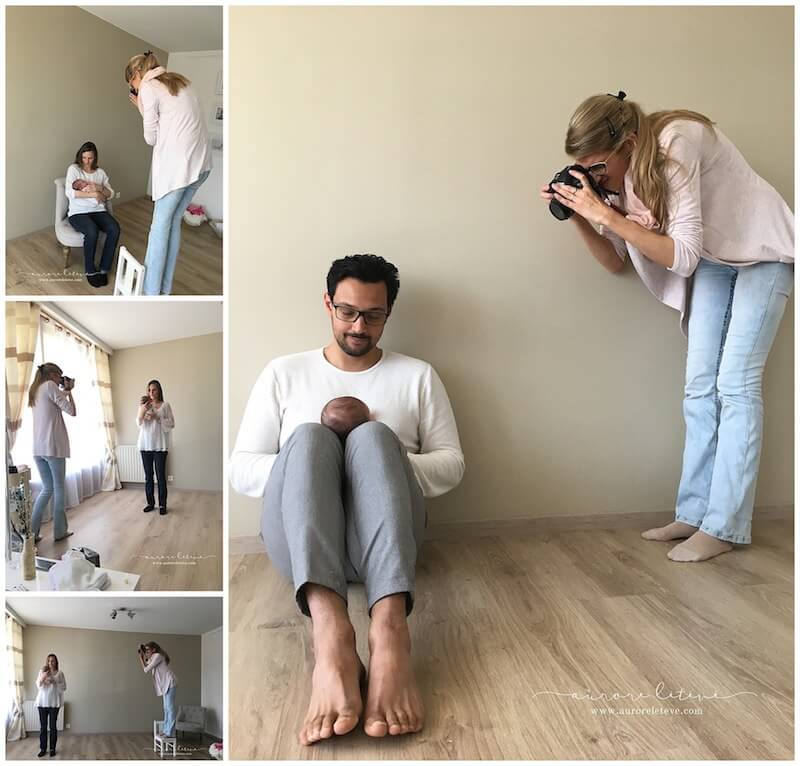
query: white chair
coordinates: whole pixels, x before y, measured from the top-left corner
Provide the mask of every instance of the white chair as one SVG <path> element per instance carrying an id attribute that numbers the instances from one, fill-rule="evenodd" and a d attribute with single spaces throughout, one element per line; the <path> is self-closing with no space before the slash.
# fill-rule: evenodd
<path id="1" fill-rule="evenodd" d="M 173 758 L 176 758 L 176 737 L 168 737 L 164 735 L 162 729 L 164 720 L 153 720 L 153 745 L 154 751 L 161 759 L 166 752 L 168 756 L 171 747 Z"/>
<path id="2" fill-rule="evenodd" d="M 65 192 L 65 177 L 54 179 L 56 189 L 55 212 L 55 231 L 56 237 L 61 247 L 64 258 L 64 272 L 68 270 L 71 251 L 71 248 L 83 248 L 84 235 L 72 227 L 68 220 L 68 213 L 69 201 Z M 97 248 L 101 251 L 105 241 L 105 234 L 100 231 Z M 113 215 L 112 203 L 110 199 L 106 202 L 106 211 Z"/>
<path id="3" fill-rule="evenodd" d="M 134 296 L 142 295 L 145 269 L 144 265 L 139 263 L 130 253 L 126 247 L 122 246 L 119 251 L 113 295 Z"/>

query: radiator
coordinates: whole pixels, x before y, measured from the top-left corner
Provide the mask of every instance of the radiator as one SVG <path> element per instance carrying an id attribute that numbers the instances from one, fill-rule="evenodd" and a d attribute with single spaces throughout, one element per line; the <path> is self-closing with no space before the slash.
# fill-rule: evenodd
<path id="1" fill-rule="evenodd" d="M 23 702 L 23 708 L 26 732 L 39 731 L 40 727 L 38 709 L 34 700 L 27 700 Z M 62 705 L 59 710 L 57 717 L 56 727 L 58 731 L 64 731 L 64 706 Z"/>
<path id="2" fill-rule="evenodd" d="M 140 453 L 136 445 L 117 445 L 116 453 L 121 482 L 132 482 L 145 483 L 145 477 Z"/>

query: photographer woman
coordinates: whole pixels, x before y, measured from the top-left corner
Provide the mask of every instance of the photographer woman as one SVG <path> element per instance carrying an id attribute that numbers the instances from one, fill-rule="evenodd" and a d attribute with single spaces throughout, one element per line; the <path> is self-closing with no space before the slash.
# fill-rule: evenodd
<path id="1" fill-rule="evenodd" d="M 38 367 L 29 392 L 29 405 L 33 410 L 33 455 L 42 483 L 42 489 L 35 501 L 32 514 L 32 526 L 36 541 L 41 539 L 39 535 L 43 513 L 52 497 L 52 511 L 54 536 L 56 543 L 70 536 L 65 509 L 64 491 L 66 460 L 70 455 L 69 439 L 63 417 L 64 412 L 72 416 L 76 416 L 76 409 L 72 394 L 75 380 L 63 376 L 60 366 L 52 363 L 44 363 Z"/>
<path id="2" fill-rule="evenodd" d="M 175 423 L 171 407 L 163 398 L 163 391 L 159 380 L 151 380 L 148 384 L 146 394 L 141 397 L 137 414 L 136 422 L 140 429 L 137 445 L 142 458 L 145 475 L 146 506 L 142 511 L 147 512 L 154 510 L 155 502 L 153 473 L 154 465 L 158 484 L 158 493 L 159 513 L 164 516 L 167 512 L 167 480 L 166 467 L 170 438 L 170 432 L 174 429 Z"/>
<path id="3" fill-rule="evenodd" d="M 87 281 L 94 287 L 101 287 L 108 284 L 108 273 L 112 270 L 114 256 L 120 235 L 120 228 L 116 219 L 106 210 L 106 201 L 114 195 L 106 172 L 98 166 L 98 150 L 94 143 L 86 142 L 77 151 L 74 163 L 66 169 L 65 192 L 69 200 L 68 219 L 72 227 L 84 235 L 84 249 L 85 269 Z M 99 232 L 105 232 L 106 238 L 98 270 L 95 266 L 95 253 Z"/>
<path id="4" fill-rule="evenodd" d="M 155 202 L 145 261 L 144 295 L 170 294 L 180 243 L 182 216 L 195 193 L 209 175 L 211 168 L 211 148 L 204 115 L 188 79 L 177 73 L 167 72 L 151 51 L 130 58 L 125 70 L 125 79 L 131 89 L 130 99 L 142 115 L 145 142 L 154 147 L 152 155 L 152 197 Z"/>
<path id="5" fill-rule="evenodd" d="M 648 288 L 662 302 L 680 312 L 688 343 L 684 407 L 686 435 L 675 522 L 643 533 L 645 539 L 662 541 L 689 538 L 667 552 L 672 561 L 699 562 L 731 550 L 733 544 L 750 544 L 754 498 L 762 440 L 762 380 L 764 367 L 793 285 L 794 239 L 792 213 L 775 189 L 755 173 L 740 152 L 708 117 L 685 109 L 646 114 L 622 92 L 588 97 L 571 116 L 566 138 L 565 150 L 606 189 L 618 196 L 619 205 L 609 206 L 584 181 L 580 187 L 554 183 L 554 194 L 542 186 L 541 197 L 556 200 L 573 211 L 572 221 L 590 253 L 609 271 L 619 272 L 627 255 Z M 570 171 L 573 178 L 587 180 L 580 171 Z"/>
<path id="6" fill-rule="evenodd" d="M 36 685 L 38 690 L 35 702 L 39 712 L 40 728 L 39 736 L 40 750 L 38 757 L 43 757 L 47 750 L 49 727 L 49 749 L 51 757 L 55 756 L 57 740 L 57 719 L 59 710 L 62 705 L 66 684 L 64 674 L 59 668 L 58 660 L 55 654 L 48 654 L 44 665 L 37 676 Z"/>
<path id="7" fill-rule="evenodd" d="M 144 673 L 153 673 L 153 679 L 156 695 L 163 697 L 164 717 L 162 731 L 164 735 L 170 737 L 175 736 L 175 698 L 177 687 L 177 679 L 170 666 L 170 659 L 166 652 L 156 643 L 151 641 L 140 646 L 138 650 L 138 657 Z"/>

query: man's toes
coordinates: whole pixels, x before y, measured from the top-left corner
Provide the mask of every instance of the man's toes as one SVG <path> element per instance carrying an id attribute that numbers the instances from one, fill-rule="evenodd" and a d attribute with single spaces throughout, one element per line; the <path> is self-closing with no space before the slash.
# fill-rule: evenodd
<path id="1" fill-rule="evenodd" d="M 407 723 L 408 727 L 407 731 L 410 733 L 418 732 L 421 728 L 420 721 L 417 715 L 413 712 L 409 711 L 407 715 Z"/>
<path id="2" fill-rule="evenodd" d="M 366 718 L 364 726 L 364 731 L 368 736 L 377 737 L 385 737 L 388 733 L 389 729 L 387 721 L 382 717 L 378 715 L 372 715 Z"/>
<path id="3" fill-rule="evenodd" d="M 326 739 L 332 737 L 334 732 L 334 726 L 335 716 L 332 714 L 327 714 L 322 719 L 320 723 L 319 736 L 322 739 Z"/>
<path id="4" fill-rule="evenodd" d="M 311 720 L 307 726 L 307 735 L 310 742 L 311 743 L 317 742 L 322 738 L 320 733 L 323 717 L 321 716 L 317 716 Z"/>
<path id="5" fill-rule="evenodd" d="M 343 735 L 353 730 L 356 726 L 358 722 L 358 715 L 354 712 L 341 712 L 338 715 L 332 725 L 333 732 L 338 735 Z"/>
<path id="6" fill-rule="evenodd" d="M 399 719 L 396 711 L 391 710 L 386 713 L 386 719 L 388 726 L 389 735 L 398 735 L 403 733 L 403 728 Z"/>
<path id="7" fill-rule="evenodd" d="M 408 711 L 399 709 L 396 714 L 398 722 L 400 725 L 402 734 L 410 733 L 411 728 Z"/>
<path id="8" fill-rule="evenodd" d="M 311 745 L 315 740 L 312 739 L 311 732 L 311 721 L 305 721 L 298 735 L 298 738 L 301 744 L 305 746 Z"/>

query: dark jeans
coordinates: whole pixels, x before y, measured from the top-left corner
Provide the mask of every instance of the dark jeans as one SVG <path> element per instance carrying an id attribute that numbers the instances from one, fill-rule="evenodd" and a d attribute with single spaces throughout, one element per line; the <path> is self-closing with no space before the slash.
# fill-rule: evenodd
<path id="1" fill-rule="evenodd" d="M 167 508 L 167 485 L 166 466 L 168 451 L 141 451 L 140 453 L 142 457 L 145 475 L 145 488 L 147 503 L 150 507 L 155 505 L 154 492 L 154 484 L 153 471 L 155 465 L 155 471 L 158 484 L 158 503 L 160 508 Z"/>
<path id="2" fill-rule="evenodd" d="M 50 751 L 55 751 L 57 740 L 57 728 L 56 724 L 59 708 L 57 707 L 38 707 L 40 726 L 40 733 L 39 737 L 40 743 L 40 751 L 47 751 L 47 732 L 49 723 L 50 736 L 49 740 L 50 746 Z"/>
<path id="3" fill-rule="evenodd" d="M 106 239 L 101 258 L 99 272 L 110 273 L 113 264 L 113 260 L 120 234 L 120 227 L 116 220 L 106 211 L 89 213 L 70 216 L 68 220 L 72 227 L 84 235 L 84 248 L 85 270 L 88 275 L 99 271 L 95 267 L 95 253 L 98 236 L 100 231 L 105 232 Z"/>

